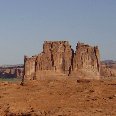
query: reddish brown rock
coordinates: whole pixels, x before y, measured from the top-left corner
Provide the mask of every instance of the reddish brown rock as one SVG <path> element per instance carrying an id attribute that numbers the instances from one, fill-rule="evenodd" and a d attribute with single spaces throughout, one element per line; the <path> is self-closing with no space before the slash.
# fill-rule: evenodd
<path id="1" fill-rule="evenodd" d="M 5 66 L 7 67 L 1 66 L 0 69 L 0 78 L 19 78 L 23 77 L 23 65 L 21 66 L 15 65 L 17 66 L 14 65 L 12 66 Z"/>
<path id="2" fill-rule="evenodd" d="M 100 56 L 99 51 L 97 46 L 95 47 L 94 47 L 81 43 L 78 42 L 77 45 L 76 49 L 76 53 L 74 54 L 73 63 L 73 69 L 71 73 L 72 75 L 76 75 L 81 77 L 81 76 L 86 78 L 90 77 L 88 78 L 92 78 L 99 77 L 100 75 Z"/>
<path id="3" fill-rule="evenodd" d="M 24 62 L 24 77 L 28 79 L 33 79 L 41 77 L 49 76 L 66 75 L 80 76 L 80 74 L 83 76 L 99 76 L 100 68 L 100 57 L 98 47 L 91 47 L 91 46 L 80 43 L 77 44 L 76 53 L 73 51 L 68 41 L 45 41 L 43 47 L 43 52 L 36 56 L 30 57 L 32 58 L 25 57 Z"/>
<path id="4" fill-rule="evenodd" d="M 103 78 L 110 77 L 116 77 L 116 62 L 114 61 L 104 61 L 102 62 L 101 63 L 101 68 L 100 73 Z"/>
<path id="5" fill-rule="evenodd" d="M 73 53 L 73 49 L 72 51 L 70 44 L 69 46 L 69 42 L 65 41 L 53 41 L 55 42 L 49 41 L 45 41 L 43 47 L 43 52 L 41 53 L 37 56 L 31 57 L 32 58 L 25 57 L 25 75 L 27 78 L 31 79 L 44 76 L 57 75 L 68 75 L 72 64 L 71 63 Z"/>
<path id="6" fill-rule="evenodd" d="M 35 69 L 35 66 L 36 56 L 34 56 L 30 58 L 29 59 L 26 55 L 24 58 L 24 74 L 25 78 L 30 79 L 30 78 L 34 78 L 35 76 L 35 71 L 36 73 Z"/>

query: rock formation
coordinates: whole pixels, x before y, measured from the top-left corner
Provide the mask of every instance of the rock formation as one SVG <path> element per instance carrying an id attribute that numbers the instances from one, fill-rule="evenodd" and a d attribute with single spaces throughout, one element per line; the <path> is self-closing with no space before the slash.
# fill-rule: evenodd
<path id="1" fill-rule="evenodd" d="M 23 77 L 23 68 L 24 68 L 22 64 L 21 66 L 15 65 L 17 66 L 14 65 L 12 66 L 1 66 L 0 69 L 0 78 L 19 78 Z"/>
<path id="2" fill-rule="evenodd" d="M 103 61 L 101 62 L 101 66 L 100 75 L 105 78 L 108 77 L 116 77 L 116 61 L 112 61 L 108 60 L 107 61 Z"/>
<path id="3" fill-rule="evenodd" d="M 52 75 L 66 75 L 64 74 L 68 75 L 72 64 L 71 64 L 73 52 L 73 49 L 72 51 L 70 44 L 69 46 L 69 42 L 65 41 L 57 41 L 53 42 L 45 41 L 43 47 L 43 52 L 36 56 L 30 57 L 32 58 L 25 57 L 24 63 L 25 65 L 25 76 L 28 78 L 35 78 L 39 76 L 39 77 L 42 76 L 40 77 L 47 75 L 47 76 Z"/>
<path id="4" fill-rule="evenodd" d="M 45 41 L 43 45 L 43 52 L 38 55 L 34 56 L 33 55 L 30 59 L 26 56 L 25 55 L 24 62 L 24 78 L 29 79 L 36 79 L 40 77 L 51 76 L 59 76 L 63 75 L 72 76 L 77 76 L 77 77 L 81 75 L 82 77 L 87 76 L 94 78 L 94 76 L 99 76 L 100 72 L 100 57 L 98 47 L 92 47 L 88 45 L 86 45 L 82 43 L 78 43 L 76 48 L 76 52 L 74 54 L 74 50 L 71 47 L 68 41 Z"/>
<path id="5" fill-rule="evenodd" d="M 93 47 L 90 46 L 82 43 L 77 43 L 76 52 L 74 55 L 73 62 L 73 68 L 72 75 L 74 75 L 83 76 L 87 78 L 87 77 L 96 78 L 93 76 L 99 76 L 100 72 L 99 74 L 100 70 L 100 56 L 99 51 L 97 46 Z"/>

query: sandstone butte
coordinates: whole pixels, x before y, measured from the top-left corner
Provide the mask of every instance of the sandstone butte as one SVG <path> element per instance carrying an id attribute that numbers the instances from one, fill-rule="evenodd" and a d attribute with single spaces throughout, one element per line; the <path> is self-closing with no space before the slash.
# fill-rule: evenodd
<path id="1" fill-rule="evenodd" d="M 46 77 L 52 77 L 57 78 L 61 76 L 73 77 L 82 78 L 86 78 L 99 79 L 100 77 L 100 57 L 99 50 L 97 46 L 92 47 L 83 43 L 78 42 L 76 47 L 76 51 L 74 51 L 68 41 L 45 41 L 43 45 L 43 52 L 40 53 L 40 54 L 30 57 L 24 56 L 24 79 L 38 79 Z"/>

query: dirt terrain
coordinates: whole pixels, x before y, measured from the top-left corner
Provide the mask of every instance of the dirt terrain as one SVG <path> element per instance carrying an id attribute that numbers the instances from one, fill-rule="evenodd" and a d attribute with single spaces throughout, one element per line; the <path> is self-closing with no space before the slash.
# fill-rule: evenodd
<path id="1" fill-rule="evenodd" d="M 24 86 L 22 86 L 18 83 L 0 82 L 0 116 L 116 116 L 116 79 L 94 80 L 79 80 L 76 78 L 69 78 L 67 79 L 63 79 L 53 80 L 47 79 L 35 81 L 31 81 L 25 82 Z"/>

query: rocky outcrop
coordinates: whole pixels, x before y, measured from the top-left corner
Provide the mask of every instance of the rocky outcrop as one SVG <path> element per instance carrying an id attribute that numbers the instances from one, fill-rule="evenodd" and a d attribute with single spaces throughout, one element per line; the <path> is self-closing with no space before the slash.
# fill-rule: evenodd
<path id="1" fill-rule="evenodd" d="M 33 57 L 29 58 L 26 56 L 24 56 L 24 76 L 27 78 L 34 78 L 35 76 L 36 71 L 35 69 L 36 65 L 35 67 L 36 56 L 31 56 Z"/>
<path id="2" fill-rule="evenodd" d="M 69 72 L 69 70 L 71 66 L 71 60 L 73 52 L 72 51 L 71 47 L 68 42 L 64 41 L 59 41 L 61 42 L 45 42 L 43 48 L 43 53 L 41 53 L 41 54 L 37 56 L 36 65 L 36 71 L 41 70 L 50 70 L 61 73 L 68 74 Z"/>
<path id="3" fill-rule="evenodd" d="M 76 52 L 74 54 L 74 50 L 71 47 L 68 41 L 45 41 L 43 45 L 43 52 L 38 55 L 29 58 L 26 56 L 25 55 L 24 62 L 24 78 L 29 79 L 36 79 L 40 77 L 51 76 L 65 75 L 70 76 L 77 76 L 77 77 L 81 75 L 82 77 L 87 76 L 99 76 L 100 72 L 100 57 L 98 47 L 92 47 L 88 45 L 86 45 L 82 43 L 78 43 L 76 48 Z"/>
<path id="4" fill-rule="evenodd" d="M 23 77 L 23 71 L 24 73 L 23 69 L 23 65 L 19 66 L 1 66 L 0 69 L 0 78 L 19 78 Z"/>
<path id="5" fill-rule="evenodd" d="M 53 42 L 49 41 L 45 41 L 43 47 L 43 52 L 36 56 L 30 57 L 32 58 L 25 57 L 25 76 L 28 78 L 32 78 L 32 77 L 34 78 L 47 75 L 47 76 L 52 75 L 66 75 L 64 74 L 68 75 L 69 73 L 69 69 L 70 71 L 72 63 L 71 60 L 72 62 L 73 49 L 72 51 L 70 44 L 69 46 L 69 42 L 65 41 L 57 41 Z"/>
<path id="6" fill-rule="evenodd" d="M 85 78 L 88 77 L 95 78 L 95 76 L 98 76 L 99 78 L 100 74 L 99 76 L 100 72 L 100 56 L 99 51 L 97 46 L 93 47 L 90 46 L 82 43 L 77 43 L 76 52 L 74 55 L 73 62 L 73 66 L 72 75 L 84 76 Z"/>
<path id="7" fill-rule="evenodd" d="M 105 78 L 108 77 L 116 77 L 116 61 L 106 60 L 108 61 L 103 61 L 101 62 L 101 66 L 100 75 Z"/>

